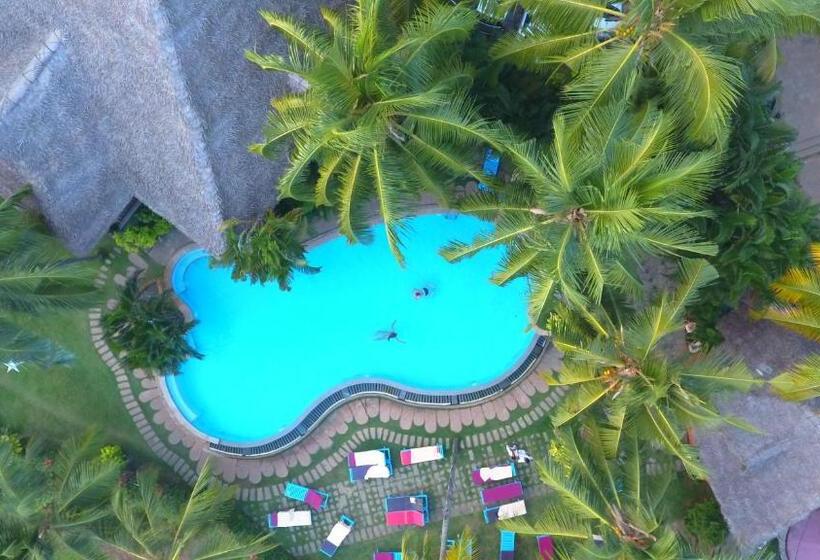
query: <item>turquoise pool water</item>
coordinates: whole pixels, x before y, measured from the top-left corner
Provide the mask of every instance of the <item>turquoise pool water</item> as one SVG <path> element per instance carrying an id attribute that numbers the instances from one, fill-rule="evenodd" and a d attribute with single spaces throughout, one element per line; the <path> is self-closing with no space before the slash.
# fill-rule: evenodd
<path id="1" fill-rule="evenodd" d="M 263 286 L 231 280 L 229 268 L 209 268 L 207 253 L 198 249 L 181 257 L 172 273 L 172 286 L 200 322 L 191 333 L 192 343 L 206 358 L 185 362 L 180 375 L 165 378 L 170 394 L 182 415 L 202 433 L 233 443 L 250 443 L 273 437 L 300 419 L 321 396 L 340 385 L 365 378 L 377 378 L 422 391 L 445 392 L 489 384 L 515 367 L 534 341 L 535 334 L 527 330 L 526 281 L 520 279 L 501 289 L 488 281 L 504 249 L 490 250 L 455 265 L 447 263 L 437 251 L 452 238 L 466 241 L 491 226 L 469 216 L 448 217 L 438 214 L 412 218 L 405 246 L 406 266 L 403 270 L 389 252 L 382 228 L 375 228 L 371 245 L 350 245 L 339 236 L 310 250 L 309 261 L 322 269 L 318 275 L 297 275 L 289 292 L 280 291 L 275 284 Z M 394 325 L 400 341 L 377 340 L 376 333 Z M 415 300 L 413 290 L 427 287 L 430 295 Z"/>

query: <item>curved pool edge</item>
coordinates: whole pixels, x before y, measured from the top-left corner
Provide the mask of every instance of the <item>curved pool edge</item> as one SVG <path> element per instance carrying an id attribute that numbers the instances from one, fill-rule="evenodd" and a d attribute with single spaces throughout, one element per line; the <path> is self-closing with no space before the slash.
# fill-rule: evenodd
<path id="1" fill-rule="evenodd" d="M 488 383 L 460 391 L 423 391 L 380 378 L 369 378 L 340 385 L 328 391 L 313 402 L 298 419 L 270 437 L 257 441 L 237 443 L 215 437 L 201 432 L 182 412 L 165 380 L 160 380 L 160 390 L 164 403 L 169 409 L 175 420 L 200 439 L 207 442 L 210 450 L 225 455 L 240 457 L 261 457 L 275 454 L 289 449 L 304 439 L 332 412 L 341 406 L 357 399 L 369 396 L 381 397 L 414 407 L 444 409 L 468 408 L 480 405 L 513 387 L 527 375 L 549 346 L 548 339 L 536 330 L 536 336 L 515 366 Z M 194 252 L 206 251 L 203 247 L 195 243 L 187 243 L 176 250 L 166 264 L 163 276 L 163 289 L 171 292 L 174 301 L 187 320 L 196 320 L 193 312 L 173 288 L 173 277 L 177 266 L 182 259 Z M 305 247 L 312 248 L 340 235 L 338 227 L 334 226 L 318 232 L 305 241 Z M 449 212 L 435 204 L 429 204 L 416 208 L 414 216 Z M 378 214 L 370 217 L 371 224 L 376 225 Z"/>
<path id="2" fill-rule="evenodd" d="M 332 412 L 341 406 L 359 398 L 374 396 L 385 398 L 410 406 L 424 408 L 449 409 L 470 408 L 481 404 L 504 393 L 513 387 L 527 375 L 549 346 L 547 336 L 537 336 L 528 351 L 513 370 L 505 374 L 492 383 L 466 391 L 452 392 L 423 392 L 401 387 L 391 382 L 375 379 L 344 384 L 328 392 L 313 403 L 299 419 L 276 435 L 255 442 L 237 443 L 219 439 L 201 432 L 182 413 L 173 398 L 165 380 L 160 381 L 163 399 L 177 421 L 208 444 L 210 450 L 221 454 L 239 457 L 261 457 L 275 454 L 289 449 L 307 437 Z"/>

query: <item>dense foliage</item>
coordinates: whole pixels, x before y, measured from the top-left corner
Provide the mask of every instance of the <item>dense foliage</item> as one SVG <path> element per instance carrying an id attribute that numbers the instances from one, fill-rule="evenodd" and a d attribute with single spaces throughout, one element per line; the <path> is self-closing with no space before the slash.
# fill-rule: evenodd
<path id="1" fill-rule="evenodd" d="M 153 248 L 161 237 L 170 232 L 172 227 L 169 222 L 143 205 L 132 217 L 125 229 L 112 234 L 113 241 L 117 246 L 130 253 L 136 253 Z"/>
<path id="2" fill-rule="evenodd" d="M 273 111 L 264 130 L 265 141 L 251 148 L 265 157 L 278 158 L 282 148 L 291 146 L 289 165 L 279 182 L 279 195 L 333 207 L 338 215 L 340 232 L 352 242 L 369 239 L 368 205 L 370 201 L 384 225 L 389 246 L 401 263 L 401 222 L 423 193 L 436 197 L 445 206 L 452 195 L 449 189 L 452 178 L 469 175 L 486 181 L 475 164 L 475 147 L 487 143 L 500 146 L 505 135 L 481 116 L 467 94 L 472 74 L 460 61 L 461 47 L 478 20 L 475 12 L 465 6 L 434 2 L 388 2 L 384 0 L 360 0 L 350 5 L 344 14 L 322 9 L 325 29 L 313 29 L 285 16 L 263 11 L 261 16 L 290 43 L 289 57 L 247 51 L 247 58 L 267 70 L 286 72 L 304 81 L 305 90 L 272 100 Z"/>
<path id="3" fill-rule="evenodd" d="M 248 280 L 264 284 L 270 281 L 276 281 L 282 290 L 289 290 L 292 280 L 294 271 L 310 274 L 318 273 L 320 268 L 311 266 L 306 259 L 306 250 L 302 242 L 305 232 L 305 223 L 300 210 L 293 210 L 281 216 L 270 210 L 259 220 L 248 226 L 235 220 L 226 223 L 226 249 L 214 263 L 232 267 L 232 277 L 236 280 Z"/>
<path id="4" fill-rule="evenodd" d="M 509 35 L 494 48 L 496 58 L 512 60 L 524 67 L 544 71 L 568 67 L 575 75 L 565 90 L 566 105 L 562 109 L 577 126 L 586 126 L 594 110 L 615 100 L 630 99 L 651 81 L 659 101 L 694 140 L 708 144 L 722 138 L 743 85 L 740 62 L 726 55 L 728 47 L 740 37 L 770 37 L 777 33 L 820 32 L 820 13 L 812 2 L 801 0 L 780 0 L 773 2 L 734 0 L 671 0 L 661 3 L 651 0 L 629 0 L 623 3 L 623 12 L 610 3 L 584 0 L 517 0 L 506 5 L 520 4 L 530 11 L 532 22 L 527 33 Z"/>
<path id="5" fill-rule="evenodd" d="M 190 358 L 203 358 L 202 354 L 192 347 L 187 339 L 187 334 L 195 326 L 195 322 L 187 322 L 172 298 L 170 291 L 152 295 L 147 289 L 139 289 L 139 276 L 133 276 L 128 281 L 115 308 L 103 316 L 102 323 L 105 335 L 115 348 L 126 351 L 124 361 L 130 368 L 144 368 L 162 375 L 177 373 L 183 362 Z"/>
<path id="6" fill-rule="evenodd" d="M 721 512 L 720 507 L 716 500 L 712 498 L 695 504 L 689 508 L 684 517 L 685 528 L 696 540 L 702 548 L 713 548 L 722 544 L 729 535 L 729 531 Z"/>
<path id="7" fill-rule="evenodd" d="M 98 296 L 93 283 L 95 267 L 93 262 L 72 259 L 39 220 L 23 209 L 19 204 L 31 191 L 25 188 L 10 198 L 0 200 L 0 357 L 2 361 L 13 360 L 38 363 L 42 365 L 67 362 L 71 355 L 46 338 L 22 325 L 19 319 L 26 314 L 50 313 L 68 309 L 79 309 L 94 303 Z"/>
<path id="8" fill-rule="evenodd" d="M 679 140 L 671 120 L 663 113 L 649 108 L 635 116 L 624 102 L 594 110 L 587 126 L 582 129 L 568 127 L 562 114 L 554 117 L 554 138 L 549 148 L 532 142 L 507 146 L 517 170 L 511 184 L 494 192 L 478 192 L 457 203 L 458 210 L 494 220 L 495 231 L 477 236 L 473 243 L 453 242 L 441 252 L 448 260 L 457 261 L 492 246 L 507 245 L 508 253 L 492 280 L 501 285 L 526 274 L 531 282 L 530 320 L 542 330 L 559 297 L 582 315 L 601 302 L 606 286 L 632 294 L 641 287 L 635 268 L 638 260 L 649 255 L 714 255 L 715 245 L 702 241 L 689 222 L 702 214 L 698 206 L 706 195 L 717 160 L 715 152 L 679 153 Z"/>
<path id="9" fill-rule="evenodd" d="M 775 118 L 772 109 L 777 89 L 759 85 L 752 87 L 739 105 L 716 188 L 704 206 L 712 215 L 701 223 L 702 235 L 717 242 L 718 254 L 710 260 L 719 273 L 719 279 L 703 289 L 697 303 L 689 308 L 689 313 L 699 326 L 693 335 L 712 346 L 723 339 L 715 325 L 721 315 L 735 307 L 746 294 L 753 292 L 765 302 L 769 299 L 769 286 L 790 266 L 799 266 L 807 262 L 808 244 L 818 233 L 816 222 L 817 208 L 811 204 L 797 182 L 801 164 L 789 148 L 796 135 L 787 124 Z"/>
<path id="10" fill-rule="evenodd" d="M 590 413 L 600 422 L 603 448 L 609 457 L 615 457 L 626 433 L 655 444 L 677 458 L 692 478 L 706 478 L 706 470 L 700 462 L 695 448 L 684 441 L 683 435 L 689 426 L 711 427 L 727 421 L 744 428 L 744 423 L 722 417 L 711 401 L 720 390 L 745 390 L 758 384 L 740 359 L 728 359 L 716 352 L 685 358 L 681 347 L 670 346 L 669 342 L 676 333 L 681 341 L 685 330 L 684 311 L 686 304 L 696 300 L 699 290 L 716 278 L 716 271 L 703 260 L 684 262 L 681 268 L 681 283 L 674 293 L 665 293 L 652 305 L 633 312 L 622 305 L 595 311 L 595 321 L 604 328 L 602 332 L 578 323 L 570 309 L 553 316 L 552 326 L 555 346 L 564 353 L 562 368 L 548 379 L 551 384 L 569 386 L 570 392 L 551 414 L 552 425 L 559 427 Z"/>

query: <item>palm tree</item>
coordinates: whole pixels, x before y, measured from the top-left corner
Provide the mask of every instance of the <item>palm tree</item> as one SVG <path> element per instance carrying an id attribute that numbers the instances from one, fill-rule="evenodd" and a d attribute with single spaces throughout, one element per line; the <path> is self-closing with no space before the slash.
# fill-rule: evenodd
<path id="1" fill-rule="evenodd" d="M 521 4 L 529 11 L 533 23 L 527 33 L 508 36 L 497 44 L 492 55 L 531 68 L 567 67 L 574 77 L 565 91 L 567 102 L 566 113 L 576 126 L 584 126 L 594 109 L 615 99 L 630 98 L 642 88 L 659 89 L 665 107 L 680 118 L 692 138 L 708 143 L 721 138 L 743 84 L 739 62 L 727 55 L 727 45 L 739 38 L 771 39 L 773 35 L 820 32 L 820 4 L 815 0 L 706 0 L 694 2 L 687 0 L 628 0 L 616 3 L 604 0 L 510 0 L 509 4 Z"/>
<path id="2" fill-rule="evenodd" d="M 232 220 L 226 223 L 226 249 L 215 261 L 219 264 L 233 266 L 232 277 L 236 280 L 248 279 L 252 282 L 265 283 L 274 279 L 282 290 L 290 290 L 294 270 L 307 274 L 319 273 L 319 268 L 311 266 L 306 259 L 306 250 L 302 241 L 305 229 L 301 211 L 293 210 L 280 216 L 269 210 L 263 218 L 248 227 L 243 227 L 239 220 Z"/>
<path id="3" fill-rule="evenodd" d="M 606 438 L 594 423 L 588 423 L 576 430 L 564 429 L 556 431 L 554 438 L 558 452 L 537 465 L 539 478 L 552 492 L 554 499 L 535 523 L 519 518 L 501 522 L 501 527 L 526 535 L 548 534 L 555 539 L 560 558 L 579 560 L 609 558 L 629 560 L 679 560 L 682 556 L 680 542 L 664 517 L 663 500 L 673 472 L 671 468 L 664 469 L 662 474 L 648 477 L 645 462 L 647 451 L 634 436 L 628 437 L 617 457 L 609 458 L 606 453 Z"/>
<path id="4" fill-rule="evenodd" d="M 206 465 L 201 471 L 188 497 L 181 501 L 162 491 L 158 484 L 156 471 L 146 470 L 138 472 L 133 485 L 121 488 L 115 493 L 112 504 L 117 527 L 114 535 L 99 538 L 99 546 L 110 560 L 242 560 L 257 557 L 275 548 L 270 535 L 247 536 L 231 530 L 226 523 L 232 511 L 231 503 L 236 490 L 221 485 L 212 478 L 210 466 Z"/>
<path id="5" fill-rule="evenodd" d="M 426 532 L 420 539 L 414 540 L 407 535 L 402 538 L 402 556 L 403 560 L 439 560 L 439 549 L 436 542 L 430 539 Z M 443 560 L 476 560 L 479 558 L 478 547 L 468 525 L 464 530 L 447 550 Z"/>
<path id="6" fill-rule="evenodd" d="M 340 230 L 351 242 L 368 240 L 367 202 L 372 201 L 384 225 L 389 246 L 400 262 L 402 220 L 422 192 L 434 195 L 445 205 L 450 196 L 446 182 L 460 175 L 482 176 L 471 163 L 475 147 L 485 143 L 500 145 L 503 134 L 480 116 L 465 92 L 471 81 L 470 72 L 460 64 L 457 53 L 478 19 L 474 12 L 464 7 L 429 1 L 414 9 L 410 3 L 381 0 L 358 0 L 343 15 L 327 9 L 321 10 L 327 30 L 312 29 L 282 15 L 264 11 L 260 15 L 291 44 L 289 58 L 247 51 L 247 58 L 266 70 L 288 73 L 303 80 L 306 90 L 273 100 L 264 142 L 251 149 L 268 158 L 277 158 L 282 147 L 292 145 L 289 167 L 279 180 L 279 195 L 336 208 Z"/>
<path id="7" fill-rule="evenodd" d="M 815 342 L 820 342 L 820 244 L 816 243 L 811 246 L 812 268 L 793 268 L 788 270 L 781 279 L 771 286 L 778 303 L 753 316 L 770 320 Z M 807 400 L 820 396 L 820 355 L 815 354 L 807 357 L 776 377 L 771 381 L 772 387 L 777 394 L 788 400 Z"/>
<path id="8" fill-rule="evenodd" d="M 468 243 L 452 242 L 441 253 L 453 262 L 492 246 L 506 245 L 509 253 L 492 280 L 500 285 L 527 274 L 531 284 L 530 316 L 534 326 L 544 329 L 557 295 L 591 320 L 595 319 L 585 310 L 599 303 L 607 285 L 633 292 L 641 287 L 634 271 L 639 259 L 648 255 L 714 255 L 715 244 L 698 241 L 697 232 L 686 222 L 704 213 L 697 208 L 709 189 L 709 179 L 718 161 L 713 152 L 683 154 L 676 151 L 677 143 L 669 117 L 651 108 L 638 115 L 630 114 L 625 103 L 596 110 L 585 132 L 569 131 L 562 115 L 554 117 L 554 141 L 548 150 L 533 143 L 512 145 L 507 148 L 517 169 L 512 185 L 467 197 L 456 206 L 462 211 L 495 221 L 495 230 Z"/>
<path id="9" fill-rule="evenodd" d="M 161 375 L 177 373 L 182 364 L 190 358 L 202 359 L 203 355 L 196 350 L 190 343 L 187 335 L 197 322 L 187 321 L 173 300 L 170 291 L 154 294 L 149 293 L 150 286 L 139 288 L 139 275 L 133 275 L 128 281 L 115 308 L 103 316 L 102 323 L 104 334 L 115 347 L 126 352 L 124 361 L 130 368 L 144 368 L 150 371 L 158 371 Z"/>
<path id="10" fill-rule="evenodd" d="M 91 436 L 81 438 L 69 440 L 52 456 L 47 455 L 37 444 L 29 443 L 23 455 L 17 455 L 8 443 L 0 443 L 0 558 L 19 560 L 41 560 L 47 558 L 81 559 L 96 557 L 90 530 L 110 514 L 109 499 L 118 479 L 122 465 L 115 461 L 102 461 L 94 457 L 99 448 Z"/>
<path id="11" fill-rule="evenodd" d="M 682 334 L 689 328 L 683 315 L 686 305 L 695 300 L 699 289 L 716 278 L 715 269 L 703 260 L 682 262 L 680 284 L 675 293 L 664 293 L 655 304 L 637 312 L 629 313 L 617 308 L 607 311 L 602 307 L 596 312 L 598 324 L 605 326 L 606 335 L 590 330 L 582 332 L 567 313 L 553 323 L 554 344 L 565 353 L 561 371 L 547 377 L 550 384 L 571 387 L 568 395 L 556 408 L 551 416 L 554 427 L 562 427 L 588 411 L 601 422 L 601 438 L 608 456 L 615 457 L 627 432 L 660 445 L 678 458 L 692 477 L 704 478 L 706 474 L 693 447 L 682 440 L 686 428 L 696 425 L 711 427 L 725 422 L 749 430 L 755 429 L 740 420 L 722 417 L 710 401 L 716 392 L 729 389 L 746 390 L 762 382 L 753 378 L 742 361 L 728 358 L 714 351 L 705 356 L 698 354 L 685 358 L 668 345 L 668 337 L 674 333 Z"/>
<path id="12" fill-rule="evenodd" d="M 21 325 L 18 319 L 24 314 L 32 315 L 50 311 L 82 308 L 96 301 L 97 291 L 93 285 L 95 270 L 91 263 L 71 259 L 43 226 L 20 206 L 21 201 L 30 193 L 30 189 L 24 189 L 6 199 L 0 199 L 0 342 L 0 359 L 33 362 L 43 365 L 66 361 L 70 356 L 50 340 Z"/>

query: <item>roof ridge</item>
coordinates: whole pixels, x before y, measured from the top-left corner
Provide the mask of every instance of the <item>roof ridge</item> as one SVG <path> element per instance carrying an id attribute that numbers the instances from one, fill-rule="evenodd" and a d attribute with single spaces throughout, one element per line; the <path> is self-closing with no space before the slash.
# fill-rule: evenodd
<path id="1" fill-rule="evenodd" d="M 52 59 L 54 55 L 63 46 L 62 35 L 59 30 L 55 30 L 44 40 L 42 45 L 26 67 L 22 71 L 17 79 L 12 82 L 0 100 L 0 121 L 15 107 L 19 104 L 42 74 Z"/>

